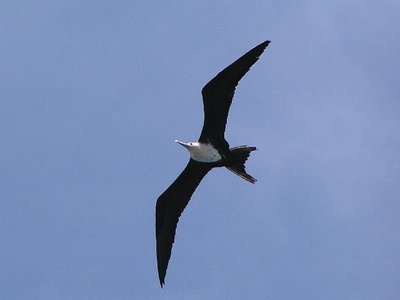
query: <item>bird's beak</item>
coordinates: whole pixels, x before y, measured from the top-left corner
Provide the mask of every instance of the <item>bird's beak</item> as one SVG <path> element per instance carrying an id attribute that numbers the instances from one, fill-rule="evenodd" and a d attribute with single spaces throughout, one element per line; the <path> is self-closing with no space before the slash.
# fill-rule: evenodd
<path id="1" fill-rule="evenodd" d="M 190 147 L 188 143 L 185 143 L 178 140 L 175 140 L 175 142 L 179 144 L 188 149 L 190 148 L 188 147 Z"/>

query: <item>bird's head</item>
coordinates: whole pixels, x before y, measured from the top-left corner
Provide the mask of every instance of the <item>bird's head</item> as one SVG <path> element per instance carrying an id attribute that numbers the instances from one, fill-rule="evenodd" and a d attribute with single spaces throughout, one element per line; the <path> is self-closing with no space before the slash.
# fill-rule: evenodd
<path id="1" fill-rule="evenodd" d="M 175 140 L 175 142 L 186 148 L 191 153 L 193 149 L 197 148 L 199 147 L 199 143 L 197 142 L 187 142 L 189 143 L 182 142 L 178 140 Z"/>
<path id="2" fill-rule="evenodd" d="M 187 143 L 176 140 L 175 142 L 181 145 L 186 148 L 189 152 L 192 159 L 199 162 L 205 162 L 209 163 L 214 162 L 221 160 L 221 157 L 217 150 L 211 145 L 207 144 L 203 144 L 199 142 L 189 142 Z"/>

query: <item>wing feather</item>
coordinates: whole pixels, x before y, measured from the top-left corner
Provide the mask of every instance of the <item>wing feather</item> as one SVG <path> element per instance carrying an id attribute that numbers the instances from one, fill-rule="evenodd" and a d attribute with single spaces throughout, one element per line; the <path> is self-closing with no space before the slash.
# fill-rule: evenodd
<path id="1" fill-rule="evenodd" d="M 186 167 L 177 178 L 157 200 L 156 209 L 156 245 L 159 280 L 162 288 L 165 278 L 169 260 L 171 256 L 172 245 L 174 241 L 176 228 L 180 216 L 187 205 L 193 193 L 203 178 L 212 168 L 209 164 L 201 163 L 190 159 L 190 160 Z"/>
<path id="2" fill-rule="evenodd" d="M 238 59 L 219 73 L 209 82 L 205 85 L 202 91 L 204 110 L 204 122 L 201 134 L 199 140 L 201 142 L 210 142 L 215 146 L 221 145 L 221 143 L 225 143 L 224 134 L 229 110 L 237 84 L 244 75 L 248 72 L 250 68 L 258 59 L 270 42 L 271 41 L 265 41 L 252 49 Z"/>

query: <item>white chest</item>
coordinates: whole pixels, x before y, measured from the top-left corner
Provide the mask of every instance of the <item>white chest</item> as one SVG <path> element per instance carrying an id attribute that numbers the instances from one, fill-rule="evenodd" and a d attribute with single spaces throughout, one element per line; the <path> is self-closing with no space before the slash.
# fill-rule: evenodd
<path id="1" fill-rule="evenodd" d="M 210 162 L 208 163 L 215 162 L 221 160 L 221 156 L 215 148 L 210 144 L 204 144 L 196 142 L 194 142 L 189 149 L 190 154 L 192 159 L 196 161 L 203 162 Z"/>

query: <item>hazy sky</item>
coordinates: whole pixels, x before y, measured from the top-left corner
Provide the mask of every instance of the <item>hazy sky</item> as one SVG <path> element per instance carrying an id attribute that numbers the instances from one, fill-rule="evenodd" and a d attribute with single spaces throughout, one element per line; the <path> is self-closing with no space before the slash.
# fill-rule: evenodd
<path id="1" fill-rule="evenodd" d="M 201 1 L 0 1 L 0 299 L 320 299 L 345 300 L 400 299 L 400 5 L 399 1 Z M 259 181 L 253 186 L 224 169 L 213 170 L 203 181 L 180 220 L 164 289 L 160 289 L 156 270 L 154 212 L 156 199 L 184 168 L 190 155 L 173 140 L 193 141 L 198 138 L 203 123 L 201 89 L 218 72 L 254 46 L 267 39 L 272 41 L 260 59 L 240 83 L 230 113 L 226 136 L 232 146 L 246 144 L 259 147 L 248 162 L 247 171 Z"/>

